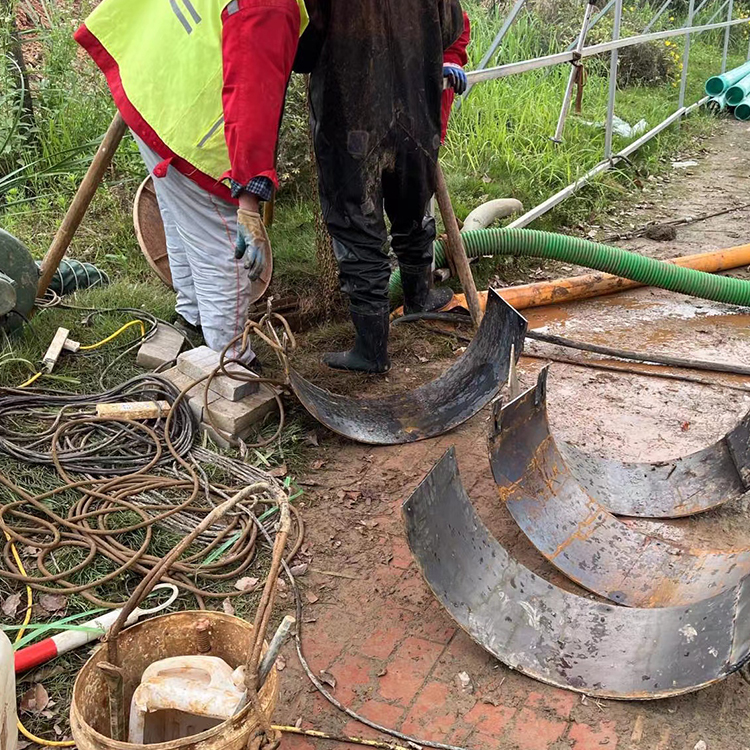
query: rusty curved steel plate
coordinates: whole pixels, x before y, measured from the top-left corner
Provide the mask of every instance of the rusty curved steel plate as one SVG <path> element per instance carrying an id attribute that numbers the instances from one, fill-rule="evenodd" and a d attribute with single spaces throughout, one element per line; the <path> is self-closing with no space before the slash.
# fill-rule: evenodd
<path id="1" fill-rule="evenodd" d="M 546 397 L 547 367 L 540 373 L 537 385 L 506 405 L 496 404 L 490 439 L 490 462 L 501 500 L 532 544 L 554 565 L 578 584 L 619 604 L 634 607 L 661 607 L 685 605 L 702 601 L 739 584 L 750 572 L 750 549 L 727 551 L 682 548 L 638 531 L 621 522 L 603 506 L 589 488 L 582 485 L 569 469 L 552 436 L 547 418 Z"/>
<path id="2" fill-rule="evenodd" d="M 472 417 L 495 397 L 509 373 L 512 351 L 517 361 L 523 349 L 527 321 L 491 289 L 486 313 L 476 335 L 463 354 L 448 370 L 435 380 L 408 392 L 380 398 L 359 399 L 332 393 L 313 384 L 290 367 L 289 374 L 290 384 L 295 394 L 310 414 L 331 430 L 358 442 L 383 445 L 408 443 L 444 434 Z"/>
<path id="3" fill-rule="evenodd" d="M 650 518 L 678 518 L 692 515 L 712 509 L 741 496 L 750 490 L 750 412 L 735 427 L 716 443 L 691 454 L 668 461 L 652 463 L 625 462 L 602 458 L 585 453 L 575 446 L 561 441 L 558 448 L 571 472 L 608 510 L 617 515 Z"/>
<path id="4" fill-rule="evenodd" d="M 615 699 L 648 700 L 691 692 L 716 682 L 738 670 L 750 657 L 750 583 L 746 580 L 733 589 L 689 607 L 637 609 L 601 603 L 566 592 L 533 573 L 511 557 L 482 523 L 462 486 L 453 449 L 446 453 L 403 506 L 408 542 L 430 588 L 452 617 L 476 642 L 508 666 L 543 682 L 593 696 Z"/>

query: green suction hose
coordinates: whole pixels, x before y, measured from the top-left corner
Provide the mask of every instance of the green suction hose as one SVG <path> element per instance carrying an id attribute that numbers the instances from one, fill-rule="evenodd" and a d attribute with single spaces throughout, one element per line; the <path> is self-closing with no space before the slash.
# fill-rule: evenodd
<path id="1" fill-rule="evenodd" d="M 579 238 L 527 229 L 504 229 L 469 230 L 462 234 L 467 253 L 470 258 L 486 256 L 503 256 L 547 258 L 581 266 L 608 273 L 644 284 L 719 302 L 745 306 L 750 306 L 750 281 L 693 270 L 650 258 L 628 251 Z M 447 266 L 444 244 L 439 240 L 435 245 L 435 266 L 442 267 Z M 400 272 L 397 268 L 390 278 L 390 289 L 392 296 L 401 290 Z"/>

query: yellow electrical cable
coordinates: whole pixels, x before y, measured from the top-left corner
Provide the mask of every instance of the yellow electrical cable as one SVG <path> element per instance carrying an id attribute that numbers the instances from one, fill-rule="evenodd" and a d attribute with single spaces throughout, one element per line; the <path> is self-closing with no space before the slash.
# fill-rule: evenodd
<path id="1" fill-rule="evenodd" d="M 17 388 L 20 388 L 18 389 L 27 387 L 34 383 L 35 381 L 41 377 L 43 373 L 42 372 L 38 372 Z"/>
<path id="2" fill-rule="evenodd" d="M 83 346 L 80 347 L 80 351 L 88 351 L 96 349 L 111 341 L 133 326 L 139 325 L 141 329 L 141 338 L 145 338 L 146 331 L 144 322 L 138 319 L 135 319 L 124 325 L 114 333 L 102 340 L 94 344 Z"/>
<path id="3" fill-rule="evenodd" d="M 27 730 L 19 718 L 17 722 L 17 728 L 22 735 L 31 741 L 46 747 L 75 747 L 76 743 L 72 741 L 52 741 L 37 737 Z M 30 587 L 26 585 L 27 602 L 26 614 L 21 628 L 16 636 L 15 643 L 19 642 L 23 636 L 26 628 L 29 624 L 32 616 L 33 598 L 33 593 Z M 14 543 L 13 543 L 9 534 L 5 532 L 6 539 L 11 543 L 11 551 L 21 574 L 27 577 L 27 573 Z"/>

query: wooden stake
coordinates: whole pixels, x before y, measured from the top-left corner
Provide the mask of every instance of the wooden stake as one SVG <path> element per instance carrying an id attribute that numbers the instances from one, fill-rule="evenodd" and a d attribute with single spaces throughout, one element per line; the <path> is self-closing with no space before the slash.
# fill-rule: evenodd
<path id="1" fill-rule="evenodd" d="M 446 250 L 451 264 L 456 270 L 464 291 L 473 323 L 478 328 L 483 316 L 483 311 L 458 225 L 450 198 L 442 169 L 438 163 L 437 168 L 437 199 L 447 234 Z"/>
<path id="2" fill-rule="evenodd" d="M 42 262 L 41 273 L 37 291 L 37 297 L 43 296 L 68 249 L 73 237 L 83 218 L 127 128 L 126 124 L 118 112 L 113 119 L 93 160 L 77 191 L 71 204 Z"/>

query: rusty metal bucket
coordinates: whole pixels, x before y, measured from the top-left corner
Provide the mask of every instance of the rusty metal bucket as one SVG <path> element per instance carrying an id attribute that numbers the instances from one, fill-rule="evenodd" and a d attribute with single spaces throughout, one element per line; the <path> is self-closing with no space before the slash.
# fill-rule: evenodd
<path id="1" fill-rule="evenodd" d="M 219 657 L 235 668 L 245 664 L 253 642 L 254 626 L 236 617 L 213 611 L 190 611 L 170 614 L 144 621 L 124 630 L 118 636 L 118 647 L 123 671 L 125 705 L 129 706 L 134 691 L 147 667 L 160 660 L 172 657 L 200 653 L 196 626 L 202 620 L 208 620 L 211 649 L 208 655 Z M 79 750 L 217 750 L 244 750 L 260 726 L 249 703 L 233 718 L 201 733 L 182 739 L 145 745 L 138 745 L 110 739 L 110 710 L 108 684 L 99 665 L 107 661 L 107 648 L 105 643 L 97 649 L 78 675 L 74 686 L 70 717 L 73 737 Z M 274 710 L 278 697 L 278 675 L 274 666 L 259 694 L 260 704 L 267 716 Z"/>
<path id="2" fill-rule="evenodd" d="M 742 667 L 750 658 L 750 580 L 746 579 L 734 588 L 691 606 L 637 609 L 601 603 L 564 591 L 533 573 L 515 560 L 489 532 L 472 506 L 460 478 L 453 448 L 437 464 L 402 507 L 409 546 L 431 590 L 459 625 L 480 645 L 510 667 L 548 684 L 602 698 L 648 700 L 688 693 L 717 682 Z"/>
<path id="3" fill-rule="evenodd" d="M 168 259 L 166 238 L 162 219 L 153 183 L 153 178 L 149 175 L 140 186 L 135 197 L 133 211 L 134 226 L 139 245 L 144 256 L 149 265 L 167 286 L 174 287 Z M 265 259 L 264 269 L 260 278 L 251 283 L 251 304 L 262 298 L 270 285 L 273 273 L 273 258 L 270 251 Z"/>
<path id="4" fill-rule="evenodd" d="M 289 374 L 290 384 L 296 396 L 311 415 L 331 430 L 358 442 L 384 445 L 410 443 L 444 434 L 474 416 L 496 396 L 509 374 L 512 359 L 517 360 L 522 351 L 527 324 L 525 319 L 493 290 L 489 289 L 486 314 L 474 338 L 460 358 L 439 378 L 411 391 L 381 398 L 359 399 L 332 393 L 313 384 L 290 367 Z"/>
<path id="5" fill-rule="evenodd" d="M 750 573 L 750 549 L 730 551 L 678 547 L 641 532 L 623 523 L 607 510 L 599 500 L 597 490 L 605 480 L 601 475 L 596 486 L 578 480 L 568 466 L 551 433 L 547 417 L 546 398 L 547 367 L 540 374 L 536 386 L 505 406 L 497 403 L 490 438 L 490 462 L 501 500 L 532 544 L 553 564 L 575 582 L 616 603 L 636 607 L 662 607 L 696 603 L 736 586 Z M 713 487 L 717 492 L 724 486 L 709 485 L 703 488 L 707 496 Z M 624 483 L 619 491 L 625 496 L 631 488 Z M 602 462 L 602 471 L 615 462 Z"/>

